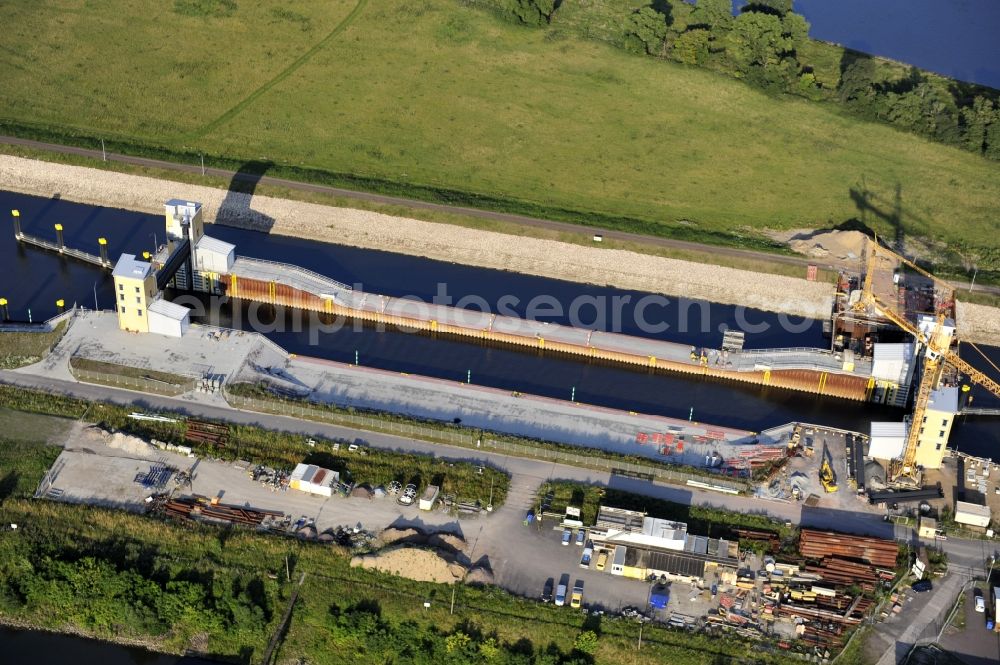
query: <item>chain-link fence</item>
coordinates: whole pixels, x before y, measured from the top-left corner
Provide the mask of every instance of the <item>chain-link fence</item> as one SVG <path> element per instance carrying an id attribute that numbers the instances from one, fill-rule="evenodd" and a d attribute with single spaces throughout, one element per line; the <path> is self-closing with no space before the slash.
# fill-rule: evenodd
<path id="1" fill-rule="evenodd" d="M 83 382 L 124 388 L 166 396 L 176 396 L 195 388 L 197 383 L 194 379 L 182 384 L 173 384 L 168 382 L 152 379 L 108 372 L 102 372 L 77 368 L 70 366 L 70 371 L 77 380 Z"/>
<path id="2" fill-rule="evenodd" d="M 344 413 L 302 403 L 231 394 L 227 389 L 225 396 L 231 405 L 247 410 L 301 418 L 370 431 L 382 432 L 420 440 L 443 443 L 526 458 L 531 458 L 598 470 L 630 477 L 681 485 L 695 484 L 700 487 L 733 493 L 745 492 L 750 489 L 747 483 L 736 480 L 723 480 L 713 476 L 695 474 L 651 464 L 645 464 L 623 456 L 616 458 L 578 453 L 555 444 L 535 443 L 527 440 L 515 441 L 485 436 L 479 430 L 400 421 L 389 415 Z"/>

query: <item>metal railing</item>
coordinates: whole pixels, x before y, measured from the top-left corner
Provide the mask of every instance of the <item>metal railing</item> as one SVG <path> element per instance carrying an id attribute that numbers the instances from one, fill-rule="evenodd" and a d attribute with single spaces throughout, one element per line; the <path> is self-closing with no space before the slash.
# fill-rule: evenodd
<path id="1" fill-rule="evenodd" d="M 237 260 L 237 265 L 241 262 L 246 266 L 252 268 L 254 264 L 265 266 L 272 269 L 278 274 L 291 274 L 298 273 L 316 281 L 325 286 L 332 286 L 336 289 L 340 289 L 349 292 L 353 290 L 351 286 L 299 266 L 291 264 L 244 256 L 240 256 Z M 313 295 L 321 295 L 319 292 Z"/>
<path id="2" fill-rule="evenodd" d="M 80 382 L 125 388 L 143 392 L 157 394 L 165 396 L 176 396 L 195 389 L 197 382 L 193 379 L 181 384 L 176 384 L 108 372 L 102 372 L 77 368 L 70 366 L 70 372 Z"/>

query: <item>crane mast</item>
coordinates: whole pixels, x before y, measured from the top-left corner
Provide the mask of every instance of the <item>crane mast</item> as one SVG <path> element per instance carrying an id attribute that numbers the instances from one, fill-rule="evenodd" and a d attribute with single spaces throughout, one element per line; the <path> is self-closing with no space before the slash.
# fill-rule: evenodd
<path id="1" fill-rule="evenodd" d="M 915 463 L 923 423 L 932 394 L 940 386 L 946 365 L 951 365 L 967 376 L 969 380 L 983 387 L 994 395 L 1000 397 L 1000 384 L 962 359 L 950 349 L 953 339 L 952 331 L 946 327 L 947 316 L 945 307 L 939 307 L 932 330 L 923 329 L 906 318 L 905 312 L 899 312 L 876 293 L 873 287 L 874 274 L 878 268 L 879 253 L 881 249 L 876 240 L 868 243 L 867 250 L 866 270 L 859 300 L 854 304 L 854 309 L 861 310 L 871 308 L 914 337 L 924 352 L 922 374 L 902 455 L 890 463 L 888 478 L 890 482 L 908 481 L 912 483 L 919 483 L 919 471 Z M 950 287 L 903 257 L 885 250 L 885 256 L 911 268 L 945 289 L 954 291 Z"/>

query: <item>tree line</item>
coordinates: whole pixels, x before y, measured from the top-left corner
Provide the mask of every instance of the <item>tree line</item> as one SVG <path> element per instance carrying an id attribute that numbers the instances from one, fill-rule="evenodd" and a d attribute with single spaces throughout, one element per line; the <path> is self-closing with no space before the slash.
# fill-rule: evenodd
<path id="1" fill-rule="evenodd" d="M 739 5 L 739 11 L 734 17 L 733 0 L 657 0 L 623 15 L 616 45 L 631 52 L 711 69 L 731 75 L 770 93 L 790 93 L 817 101 L 830 100 L 862 118 L 884 122 L 941 143 L 957 146 L 990 159 L 1000 160 L 1000 93 L 992 89 L 928 74 L 914 67 L 906 69 L 849 49 L 842 49 L 839 81 L 821 80 L 803 50 L 814 43 L 809 37 L 809 22 L 793 10 L 793 0 L 751 0 Z M 518 23 L 533 26 L 548 26 L 557 15 L 560 3 L 553 0 L 486 0 L 498 13 Z"/>

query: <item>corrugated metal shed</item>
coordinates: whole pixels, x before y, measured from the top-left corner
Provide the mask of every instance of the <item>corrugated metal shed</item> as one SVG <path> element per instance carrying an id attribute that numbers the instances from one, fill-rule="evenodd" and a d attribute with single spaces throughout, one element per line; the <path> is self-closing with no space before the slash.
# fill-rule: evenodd
<path id="1" fill-rule="evenodd" d="M 906 425 L 902 422 L 871 422 L 870 434 L 869 457 L 876 459 L 889 460 L 901 457 L 905 448 L 906 436 Z"/>
<path id="2" fill-rule="evenodd" d="M 196 247 L 196 258 L 199 270 L 221 273 L 228 273 L 235 262 L 235 245 L 209 236 L 202 236 L 199 240 Z"/>
<path id="3" fill-rule="evenodd" d="M 904 369 L 911 359 L 913 351 L 912 343 L 876 343 L 874 347 L 872 369 L 872 374 L 875 378 L 894 381 L 899 380 Z"/>
<path id="4" fill-rule="evenodd" d="M 177 338 L 182 337 L 190 325 L 190 310 L 180 305 L 168 301 L 162 298 L 158 298 L 148 305 L 148 319 L 150 332 Z"/>
<path id="5" fill-rule="evenodd" d="M 988 506 L 980 505 L 961 501 L 957 501 L 955 511 L 955 521 L 964 524 L 987 528 L 991 519 L 991 511 Z"/>

